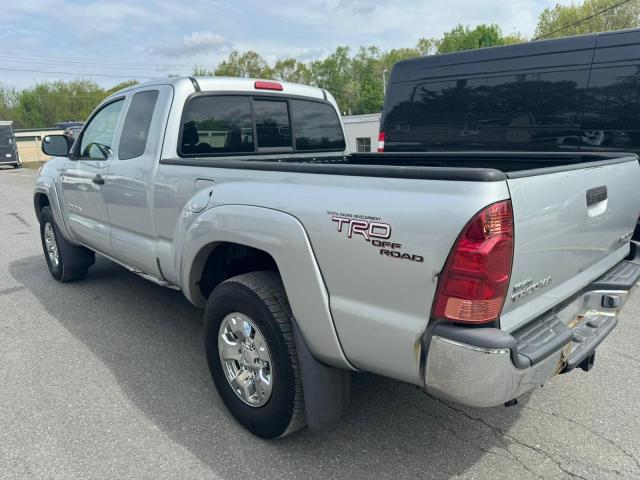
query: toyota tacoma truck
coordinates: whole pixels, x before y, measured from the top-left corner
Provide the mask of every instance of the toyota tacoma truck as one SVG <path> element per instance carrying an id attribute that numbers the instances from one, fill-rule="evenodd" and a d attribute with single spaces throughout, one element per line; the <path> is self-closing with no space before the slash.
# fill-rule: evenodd
<path id="1" fill-rule="evenodd" d="M 349 154 L 335 99 L 324 89 L 287 83 L 234 78 L 177 78 L 142 84 L 110 95 L 91 115 L 71 149 L 63 136 L 50 135 L 43 140 L 43 152 L 54 157 L 39 172 L 33 197 L 47 267 L 56 281 L 69 282 L 85 278 L 97 253 L 162 286 L 181 290 L 190 302 L 204 310 L 204 347 L 212 378 L 226 407 L 245 428 L 264 438 L 282 437 L 302 427 L 321 428 L 340 416 L 348 404 L 351 372 L 363 370 L 420 386 L 435 396 L 478 408 L 507 404 L 557 374 L 592 367 L 596 348 L 616 325 L 618 314 L 640 277 L 640 265 L 631 236 L 638 216 L 640 168 L 635 154 L 466 152 Z"/>

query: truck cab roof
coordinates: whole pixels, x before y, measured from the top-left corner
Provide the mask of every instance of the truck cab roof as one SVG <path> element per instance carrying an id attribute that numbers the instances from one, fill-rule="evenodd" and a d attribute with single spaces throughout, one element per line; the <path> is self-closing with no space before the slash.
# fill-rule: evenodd
<path id="1" fill-rule="evenodd" d="M 206 76 L 202 77 L 173 77 L 154 80 L 131 86 L 114 93 L 110 97 L 114 97 L 128 91 L 136 90 L 156 85 L 170 85 L 183 87 L 186 85 L 191 85 L 199 91 L 206 92 L 226 91 L 231 92 L 267 92 L 273 94 L 280 94 L 288 96 L 301 96 L 329 100 L 330 98 L 331 103 L 335 103 L 331 95 L 323 89 L 316 87 L 294 83 L 274 80 L 247 78 L 229 77 Z M 255 86 L 260 82 L 265 82 L 274 83 L 282 86 L 282 90 L 264 89 Z"/>

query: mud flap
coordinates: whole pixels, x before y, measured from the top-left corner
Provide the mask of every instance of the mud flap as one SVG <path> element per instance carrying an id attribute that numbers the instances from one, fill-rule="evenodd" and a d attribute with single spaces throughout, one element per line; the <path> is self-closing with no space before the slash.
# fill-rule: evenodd
<path id="1" fill-rule="evenodd" d="M 343 370 L 328 366 L 320 362 L 311 354 L 294 319 L 293 324 L 297 354 L 302 376 L 304 395 L 306 421 L 310 430 L 315 431 L 328 427 L 341 417 L 346 410 L 350 401 L 351 385 L 351 371 Z"/>

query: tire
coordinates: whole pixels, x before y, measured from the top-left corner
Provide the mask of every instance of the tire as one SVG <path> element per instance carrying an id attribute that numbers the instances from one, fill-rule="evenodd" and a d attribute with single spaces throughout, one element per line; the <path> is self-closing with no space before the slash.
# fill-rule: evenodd
<path id="1" fill-rule="evenodd" d="M 18 169 L 21 168 L 21 164 L 14 164 L 13 167 L 14 169 Z"/>
<path id="2" fill-rule="evenodd" d="M 46 206 L 41 210 L 40 217 L 40 233 L 44 256 L 50 272 L 55 279 L 61 282 L 69 282 L 79 280 L 86 278 L 89 267 L 95 262 L 95 254 L 86 248 L 70 244 L 60 233 L 52 213 L 50 206 Z"/>
<path id="3" fill-rule="evenodd" d="M 255 435 L 268 439 L 283 437 L 305 426 L 303 389 L 293 333 L 292 314 L 281 279 L 277 273 L 264 271 L 242 274 L 227 280 L 218 285 L 209 297 L 204 316 L 205 349 L 210 372 L 223 402 L 238 422 Z M 223 324 L 231 327 L 237 317 L 250 320 L 240 322 L 247 336 L 247 324 L 251 323 L 254 345 L 259 345 L 260 334 L 267 347 L 267 356 L 271 361 L 264 377 L 270 376 L 271 389 L 267 399 L 259 398 L 262 388 L 256 379 L 261 375 L 253 371 L 254 384 L 249 380 L 244 391 L 255 392 L 250 401 L 265 403 L 261 404 L 250 404 L 233 388 L 229 379 L 229 371 L 243 362 L 246 368 L 249 364 L 243 356 L 246 349 L 240 342 L 242 335 L 235 335 L 229 330 L 220 329 Z M 236 340 L 240 360 L 222 361 L 218 343 L 224 338 L 230 339 Z M 260 351 L 262 347 L 258 346 L 253 353 Z M 229 333 L 223 337 L 224 331 Z"/>

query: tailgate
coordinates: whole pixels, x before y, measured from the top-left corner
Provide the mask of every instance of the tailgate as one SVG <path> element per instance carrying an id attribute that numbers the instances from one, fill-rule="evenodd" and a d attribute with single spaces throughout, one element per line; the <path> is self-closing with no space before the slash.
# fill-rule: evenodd
<path id="1" fill-rule="evenodd" d="M 501 319 L 501 329 L 509 331 L 514 330 L 563 301 L 603 274 L 629 253 L 629 240 L 636 224 L 640 207 L 640 167 L 636 158 L 605 164 L 584 164 L 572 170 L 548 173 L 534 171 L 511 174 L 508 180 L 514 215 L 514 257 L 510 284 Z"/>

